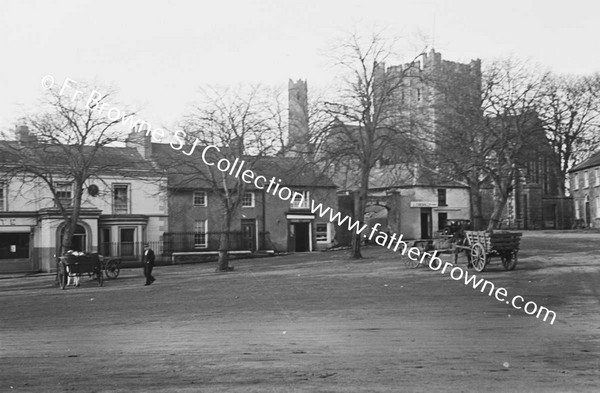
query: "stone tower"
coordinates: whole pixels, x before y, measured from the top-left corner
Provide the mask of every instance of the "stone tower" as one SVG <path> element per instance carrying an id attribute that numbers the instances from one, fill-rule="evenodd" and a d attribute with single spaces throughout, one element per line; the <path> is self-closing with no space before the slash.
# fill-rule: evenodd
<path id="1" fill-rule="evenodd" d="M 432 49 L 428 53 L 424 53 L 417 62 L 385 67 L 384 63 L 378 65 L 376 76 L 380 81 L 392 81 L 396 78 L 401 78 L 401 88 L 394 91 L 386 110 L 397 123 L 402 124 L 406 127 L 416 127 L 416 135 L 424 131 L 427 135 L 420 135 L 420 140 L 435 144 L 435 136 L 440 128 L 456 124 L 466 116 L 483 116 L 480 109 L 481 87 L 481 63 L 479 59 L 464 63 L 450 61 L 442 59 L 442 54 Z"/>
<path id="2" fill-rule="evenodd" d="M 289 104 L 288 123 L 288 143 L 285 150 L 287 156 L 298 156 L 310 154 L 311 151 L 309 142 L 310 138 L 309 132 L 308 111 L 307 82 L 299 79 L 296 83 L 290 79 L 288 85 Z"/>

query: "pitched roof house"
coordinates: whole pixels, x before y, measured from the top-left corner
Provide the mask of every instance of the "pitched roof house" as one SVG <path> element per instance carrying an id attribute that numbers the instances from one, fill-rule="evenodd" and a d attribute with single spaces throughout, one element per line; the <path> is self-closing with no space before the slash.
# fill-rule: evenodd
<path id="1" fill-rule="evenodd" d="M 251 181 L 241 187 L 242 180 L 232 170 L 223 172 L 205 162 L 216 163 L 219 159 L 213 148 L 205 157 L 201 154 L 202 148 L 198 148 L 194 154 L 188 156 L 166 144 L 151 143 L 152 157 L 166 174 L 168 187 L 169 219 L 169 233 L 165 234 L 165 242 L 176 255 L 196 255 L 218 250 L 219 236 L 223 230 L 225 183 L 229 193 L 242 192 L 240 205 L 233 213 L 230 239 L 232 252 L 250 252 L 259 250 L 288 251 L 311 251 L 331 247 L 334 243 L 334 229 L 325 217 L 318 217 L 310 211 L 310 199 L 337 210 L 335 186 L 331 180 L 322 175 L 310 164 L 299 157 L 260 157 L 241 154 L 235 158 L 244 165 L 243 169 L 251 171 L 256 181 Z"/>
<path id="2" fill-rule="evenodd" d="M 59 209 L 61 204 L 70 215 L 75 194 L 72 174 L 65 164 L 65 160 L 75 160 L 93 153 L 93 148 L 88 146 L 39 144 L 35 139 L 21 139 L 14 141 L 0 141 L 0 272 L 32 271 L 54 271 L 56 267 L 56 257 L 61 251 L 61 236 L 65 227 L 64 218 Z M 152 162 L 145 159 L 134 146 L 114 147 L 105 146 L 98 149 L 90 166 L 80 165 L 79 169 L 88 171 L 91 175 L 85 183 L 80 213 L 72 244 L 72 249 L 90 252 L 99 252 L 105 255 L 117 255 L 135 260 L 141 255 L 143 241 L 158 241 L 164 232 L 168 230 L 168 204 L 161 191 L 167 184 Z M 42 175 L 47 178 L 56 190 L 60 204 L 55 199 L 46 182 L 41 180 Z"/>
<path id="3" fill-rule="evenodd" d="M 574 213 L 576 224 L 580 226 L 598 228 L 600 227 L 600 153 L 599 151 L 586 160 L 575 166 L 569 171 L 570 179 L 570 192 L 573 199 Z"/>

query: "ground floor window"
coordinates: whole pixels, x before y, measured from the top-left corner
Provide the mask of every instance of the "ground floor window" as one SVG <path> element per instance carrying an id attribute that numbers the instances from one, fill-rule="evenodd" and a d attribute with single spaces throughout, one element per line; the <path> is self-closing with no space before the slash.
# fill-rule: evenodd
<path id="1" fill-rule="evenodd" d="M 135 228 L 120 228 L 120 256 L 135 256 Z"/>
<path id="2" fill-rule="evenodd" d="M 196 220 L 194 226 L 194 247 L 199 248 L 207 248 L 207 220 Z"/>
<path id="3" fill-rule="evenodd" d="M 25 259 L 29 258 L 29 247 L 30 233 L 0 233 L 0 259 Z"/>
<path id="4" fill-rule="evenodd" d="M 327 243 L 330 241 L 329 238 L 329 224 L 327 223 L 316 223 L 316 239 L 317 243 Z"/>

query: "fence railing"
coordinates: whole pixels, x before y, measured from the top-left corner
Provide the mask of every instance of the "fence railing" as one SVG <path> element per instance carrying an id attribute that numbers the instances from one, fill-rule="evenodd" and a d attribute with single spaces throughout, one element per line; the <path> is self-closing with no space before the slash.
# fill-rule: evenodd
<path id="1" fill-rule="evenodd" d="M 168 253 L 177 252 L 208 251 L 214 251 L 218 250 L 223 232 L 198 233 L 192 232 L 172 232 L 163 234 L 163 239 L 164 251 Z M 257 235 L 246 232 L 238 231 L 229 232 L 229 240 L 228 251 L 236 251 L 247 250 L 252 251 L 269 248 L 270 243 L 269 232 L 265 233 L 261 232 Z"/>
<path id="2" fill-rule="evenodd" d="M 219 250 L 220 240 L 222 232 L 214 232 L 202 234 L 191 232 L 172 232 L 170 233 L 164 233 L 162 240 L 147 242 L 157 257 L 160 256 L 168 256 L 175 252 L 214 251 Z M 239 231 L 229 232 L 229 251 L 255 251 L 258 249 L 268 249 L 272 248 L 270 240 L 269 232 L 264 233 L 260 232 L 257 236 Z M 125 259 L 140 259 L 144 252 L 144 242 L 104 242 L 98 244 L 98 252 L 104 256 L 119 257 Z"/>

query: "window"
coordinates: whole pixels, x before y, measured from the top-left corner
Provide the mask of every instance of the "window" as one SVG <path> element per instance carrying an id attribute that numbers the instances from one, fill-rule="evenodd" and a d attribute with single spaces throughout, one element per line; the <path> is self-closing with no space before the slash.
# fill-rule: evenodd
<path id="1" fill-rule="evenodd" d="M 438 206 L 447 206 L 446 193 L 446 189 L 439 189 L 437 190 L 438 198 Z"/>
<path id="2" fill-rule="evenodd" d="M 207 248 L 207 220 L 197 220 L 194 224 L 194 247 L 199 248 Z"/>
<path id="3" fill-rule="evenodd" d="M 254 207 L 255 205 L 255 196 L 254 192 L 245 192 L 242 197 L 242 207 Z"/>
<path id="4" fill-rule="evenodd" d="M 420 102 L 421 100 L 421 89 L 419 88 L 416 89 L 417 97 L 417 101 Z"/>
<path id="5" fill-rule="evenodd" d="M 71 183 L 58 183 L 55 187 L 56 197 L 62 206 L 66 208 L 71 207 L 72 203 L 72 187 Z"/>
<path id="6" fill-rule="evenodd" d="M 575 205 L 575 218 L 577 219 L 581 219 L 581 216 L 580 205 L 579 201 L 576 200 L 574 201 Z"/>
<path id="7" fill-rule="evenodd" d="M 193 206 L 197 206 L 206 207 L 207 205 L 207 195 L 205 191 L 194 191 L 193 194 Z"/>
<path id="8" fill-rule="evenodd" d="M 596 218 L 600 218 L 600 196 L 597 196 L 595 199 L 595 208 L 596 212 L 595 216 Z"/>
<path id="9" fill-rule="evenodd" d="M 585 172 L 584 173 L 583 181 L 584 183 L 583 188 L 588 188 L 589 186 L 589 172 L 587 171 Z"/>
<path id="10" fill-rule="evenodd" d="M 6 211 L 7 209 L 5 203 L 5 184 L 1 182 L 0 183 L 0 211 Z"/>
<path id="11" fill-rule="evenodd" d="M 29 249 L 30 233 L 23 232 L 21 233 L 0 233 L 0 259 L 24 259 L 29 258 Z"/>
<path id="12" fill-rule="evenodd" d="M 578 190 L 579 188 L 579 174 L 577 173 L 575 173 L 573 177 L 573 188 L 574 190 Z"/>
<path id="13" fill-rule="evenodd" d="M 135 256 L 135 228 L 119 228 L 120 244 L 119 242 L 120 250 L 120 256 Z"/>
<path id="14" fill-rule="evenodd" d="M 129 212 L 128 185 L 113 185 L 113 214 L 128 214 Z"/>
<path id="15" fill-rule="evenodd" d="M 309 207 L 309 201 L 310 195 L 309 191 L 295 191 L 293 195 L 293 197 L 291 201 L 291 208 L 294 209 L 308 209 Z"/>
<path id="16" fill-rule="evenodd" d="M 316 239 L 317 243 L 326 243 L 330 242 L 329 237 L 329 223 L 316 223 Z"/>
<path id="17" fill-rule="evenodd" d="M 438 230 L 442 231 L 443 230 L 446 228 L 448 219 L 448 213 L 446 212 L 439 212 L 438 215 Z"/>
<path id="18" fill-rule="evenodd" d="M 600 186 L 600 168 L 595 168 L 595 186 Z"/>

